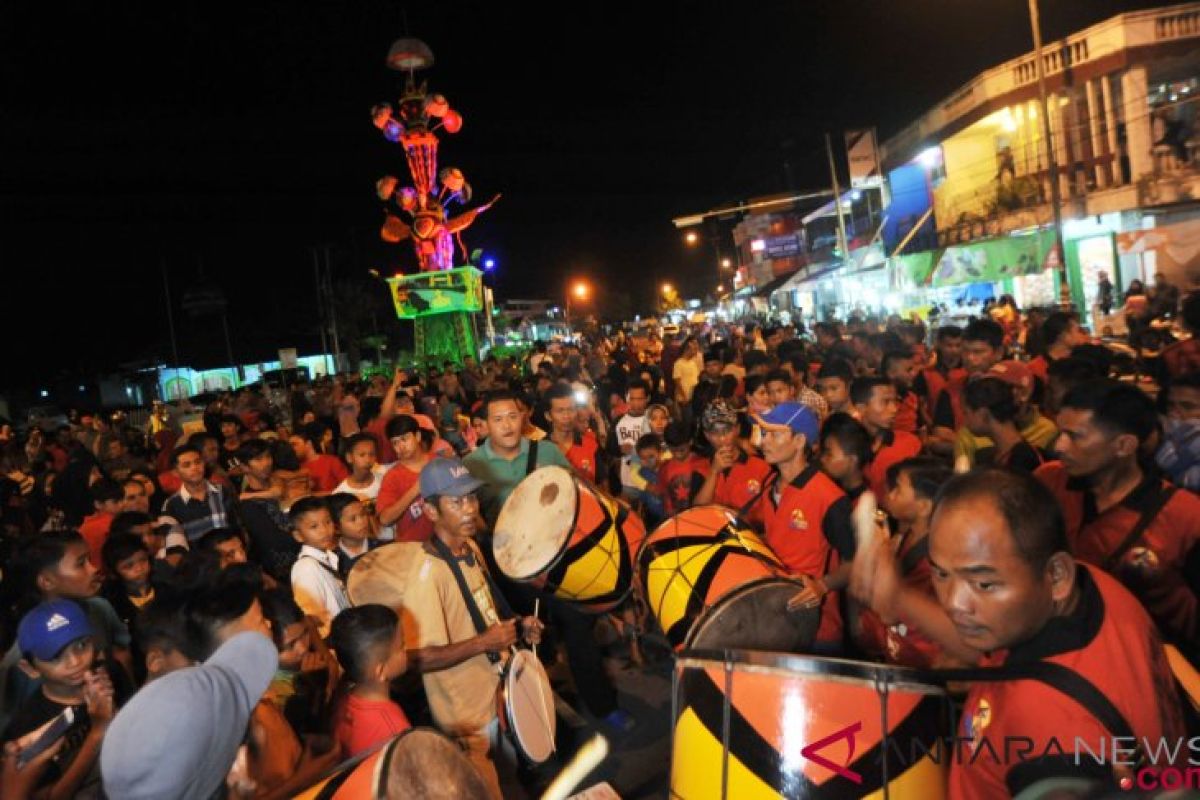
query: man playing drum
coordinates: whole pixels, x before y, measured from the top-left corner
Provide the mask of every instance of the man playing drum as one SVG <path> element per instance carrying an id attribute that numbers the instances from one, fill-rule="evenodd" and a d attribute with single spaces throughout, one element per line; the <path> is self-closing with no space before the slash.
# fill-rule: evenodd
<path id="1" fill-rule="evenodd" d="M 937 600 L 901 581 L 894 554 L 881 533 L 865 534 L 853 564 L 851 591 L 886 620 L 904 617 L 964 662 L 1000 669 L 975 672 L 956 735 L 950 778 L 950 795 L 966 799 L 1011 796 L 1046 778 L 1097 779 L 1109 784 L 1133 779 L 1137 747 L 1144 741 L 1154 748 L 1161 738 L 1171 750 L 1184 734 L 1172 679 L 1157 631 L 1137 599 L 1108 574 L 1078 562 L 1070 555 L 1063 516 L 1051 493 L 1031 477 L 1001 470 L 979 470 L 952 479 L 939 493 L 929 532 L 929 561 Z M 1154 768 L 1169 766 L 1160 749 Z M 1024 744 L 1015 752 L 1005 745 L 1019 739 Z M 1105 752 L 1104 764 L 1087 754 Z"/>
<path id="2" fill-rule="evenodd" d="M 479 504 L 476 492 L 482 486 L 457 459 L 438 458 L 421 470 L 420 487 L 426 515 L 434 525 L 434 539 L 425 544 L 404 599 L 405 610 L 416 627 L 417 650 L 408 651 L 410 661 L 421 675 L 435 723 L 444 733 L 459 740 L 498 800 L 503 797 L 496 767 L 498 756 L 508 776 L 515 772 L 515 753 L 507 742 L 502 741 L 497 714 L 496 694 L 500 679 L 498 654 L 504 654 L 522 634 L 530 645 L 540 641 L 543 625 L 534 617 L 500 619 L 497 608 L 503 606 L 503 599 L 496 598 L 474 538 L 478 530 Z M 480 634 L 474 617 L 481 617 L 485 630 Z M 460 585 L 469 592 L 472 609 Z"/>

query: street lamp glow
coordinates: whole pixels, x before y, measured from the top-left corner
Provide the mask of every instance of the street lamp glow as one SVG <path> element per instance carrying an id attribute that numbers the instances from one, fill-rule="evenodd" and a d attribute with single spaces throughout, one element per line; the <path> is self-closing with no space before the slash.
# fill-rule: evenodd
<path id="1" fill-rule="evenodd" d="M 687 244 L 692 245 L 696 244 L 699 240 L 699 235 L 694 231 L 689 231 L 685 236 L 685 240 Z"/>
<path id="2" fill-rule="evenodd" d="M 718 293 L 722 293 L 726 290 L 723 284 L 717 286 L 717 291 Z"/>
<path id="3" fill-rule="evenodd" d="M 495 266 L 495 260 L 489 257 L 484 260 L 483 265 L 485 270 L 492 270 Z"/>
<path id="4" fill-rule="evenodd" d="M 661 288 L 663 295 L 668 295 L 673 292 L 673 288 L 672 284 L 668 282 L 669 283 L 663 283 Z"/>
<path id="5" fill-rule="evenodd" d="M 724 258 L 721 262 L 721 266 L 726 269 L 732 268 L 732 261 L 728 258 Z"/>
<path id="6" fill-rule="evenodd" d="M 586 283 L 581 282 L 577 282 L 574 286 L 572 290 L 575 297 L 580 300 L 586 299 L 588 294 L 588 287 Z"/>

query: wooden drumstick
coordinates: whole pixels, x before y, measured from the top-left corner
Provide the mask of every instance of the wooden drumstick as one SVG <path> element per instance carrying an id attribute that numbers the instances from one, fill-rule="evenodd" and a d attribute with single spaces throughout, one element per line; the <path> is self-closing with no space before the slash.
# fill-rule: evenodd
<path id="1" fill-rule="evenodd" d="M 965 474 L 971 470 L 971 465 L 970 458 L 964 453 L 957 455 L 954 461 L 953 472 L 956 474 Z"/>
<path id="2" fill-rule="evenodd" d="M 540 597 L 536 597 L 535 600 L 534 618 L 537 619 L 539 618 L 540 605 Z M 532 644 L 532 650 L 535 657 L 537 656 L 537 646 L 536 642 Z"/>
<path id="3" fill-rule="evenodd" d="M 555 777 L 542 796 L 540 800 L 565 800 L 579 783 L 597 766 L 605 759 L 609 751 L 609 744 L 604 736 L 597 734 L 582 746 L 568 765 Z"/>

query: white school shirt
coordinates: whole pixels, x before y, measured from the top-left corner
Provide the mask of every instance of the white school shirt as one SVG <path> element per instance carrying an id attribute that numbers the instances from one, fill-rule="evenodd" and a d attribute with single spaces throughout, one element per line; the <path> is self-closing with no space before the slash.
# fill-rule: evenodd
<path id="1" fill-rule="evenodd" d="M 343 610 L 351 606 L 343 583 L 337 572 L 338 562 L 336 552 L 325 552 L 305 544 L 300 550 L 299 555 L 291 570 L 291 583 L 295 601 L 305 614 L 317 619 L 320 636 L 325 639 L 328 635 L 332 619 Z"/>

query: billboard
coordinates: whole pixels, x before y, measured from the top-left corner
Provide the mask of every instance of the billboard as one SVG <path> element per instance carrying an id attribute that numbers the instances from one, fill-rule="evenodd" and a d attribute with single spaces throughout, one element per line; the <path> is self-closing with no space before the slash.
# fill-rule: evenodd
<path id="1" fill-rule="evenodd" d="M 874 128 L 845 131 L 845 138 L 849 168 L 851 188 L 878 186 L 883 182 L 877 154 Z"/>
<path id="2" fill-rule="evenodd" d="M 387 280 L 398 319 L 412 319 L 450 312 L 477 312 L 483 310 L 482 273 L 473 267 L 460 267 L 450 270 L 425 272 L 388 278 Z"/>

